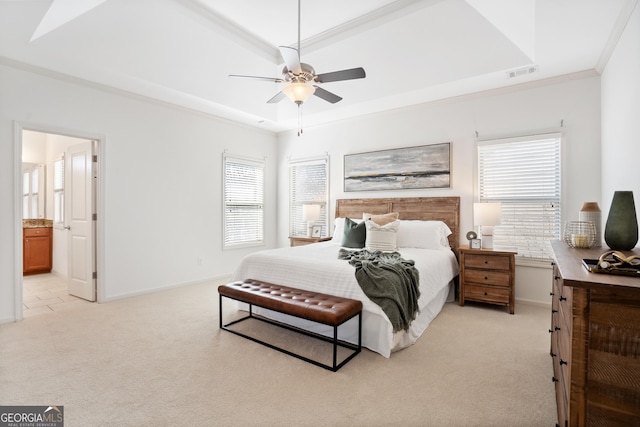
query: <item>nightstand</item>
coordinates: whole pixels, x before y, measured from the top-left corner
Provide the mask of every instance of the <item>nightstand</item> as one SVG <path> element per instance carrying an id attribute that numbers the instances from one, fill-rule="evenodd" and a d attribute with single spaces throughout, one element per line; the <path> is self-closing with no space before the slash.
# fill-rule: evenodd
<path id="1" fill-rule="evenodd" d="M 515 274 L 515 258 L 516 252 L 500 251 L 489 249 L 471 249 L 467 247 L 459 248 L 460 268 L 459 303 L 462 307 L 465 301 L 473 301 L 508 306 L 510 314 L 514 314 Z"/>
<path id="2" fill-rule="evenodd" d="M 296 236 L 289 236 L 291 247 L 297 246 L 301 246 L 310 244 L 314 243 L 327 241 L 333 239 L 330 237 L 316 237 Z"/>

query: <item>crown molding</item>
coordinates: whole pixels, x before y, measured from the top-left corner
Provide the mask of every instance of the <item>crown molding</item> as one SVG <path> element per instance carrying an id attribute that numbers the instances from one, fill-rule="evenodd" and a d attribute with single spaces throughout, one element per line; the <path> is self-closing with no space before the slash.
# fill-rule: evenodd
<path id="1" fill-rule="evenodd" d="M 608 62 L 614 51 L 639 0 L 628 0 L 622 8 L 615 25 L 595 67 L 596 71 L 601 74 L 607 66 Z"/>

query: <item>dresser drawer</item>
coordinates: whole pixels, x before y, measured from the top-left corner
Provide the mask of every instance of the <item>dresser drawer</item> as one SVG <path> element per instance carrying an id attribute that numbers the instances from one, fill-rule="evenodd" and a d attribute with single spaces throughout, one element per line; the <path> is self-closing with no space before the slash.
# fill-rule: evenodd
<path id="1" fill-rule="evenodd" d="M 50 236 L 51 232 L 51 228 L 47 227 L 38 227 L 36 228 L 24 228 L 23 231 L 24 237 L 46 237 Z"/>
<path id="2" fill-rule="evenodd" d="M 560 324 L 566 332 L 569 337 L 572 331 L 572 299 L 573 289 L 570 287 L 561 287 L 557 296 L 558 303 L 559 309 L 559 313 Z"/>
<path id="3" fill-rule="evenodd" d="M 470 283 L 506 287 L 510 287 L 510 275 L 509 271 L 497 271 L 485 270 L 465 269 L 463 279 L 465 283 Z"/>
<path id="4" fill-rule="evenodd" d="M 464 293 L 465 291 L 465 299 L 477 301 L 501 304 L 510 304 L 510 289 L 490 286 L 472 285 L 465 285 Z"/>
<path id="5" fill-rule="evenodd" d="M 479 268 L 488 269 L 505 270 L 510 271 L 510 256 L 506 255 L 497 255 L 469 254 L 465 254 L 465 268 Z"/>

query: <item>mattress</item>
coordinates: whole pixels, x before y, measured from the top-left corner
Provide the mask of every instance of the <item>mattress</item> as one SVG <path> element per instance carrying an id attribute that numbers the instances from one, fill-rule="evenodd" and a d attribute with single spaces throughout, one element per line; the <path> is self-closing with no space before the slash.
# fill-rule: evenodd
<path id="1" fill-rule="evenodd" d="M 329 241 L 303 246 L 289 247 L 255 252 L 245 257 L 232 275 L 232 281 L 252 279 L 359 300 L 363 302 L 362 327 L 362 345 L 367 348 L 388 358 L 393 352 L 411 345 L 418 339 L 441 310 L 445 302 L 452 297 L 452 281 L 458 275 L 459 267 L 452 250 L 447 248 L 437 249 L 399 248 L 402 257 L 414 261 L 420 277 L 419 315 L 411 324 L 409 330 L 393 333 L 393 326 L 382 309 L 368 298 L 361 289 L 355 277 L 355 268 L 346 261 L 338 259 L 338 253 L 341 247 L 333 241 Z M 329 327 L 272 311 L 256 308 L 254 312 L 286 323 L 329 336 L 333 333 Z M 357 343 L 357 320 L 353 319 L 340 328 L 340 340 Z"/>

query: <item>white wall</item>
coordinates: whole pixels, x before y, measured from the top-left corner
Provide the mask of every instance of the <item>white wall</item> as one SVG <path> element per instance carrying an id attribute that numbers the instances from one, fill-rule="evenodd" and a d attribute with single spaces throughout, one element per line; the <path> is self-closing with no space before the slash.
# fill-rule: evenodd
<path id="1" fill-rule="evenodd" d="M 46 164 L 46 151 L 41 148 L 46 147 L 46 135 L 41 133 L 25 131 L 23 137 L 22 161 L 26 163 L 31 163 Z"/>
<path id="2" fill-rule="evenodd" d="M 604 203 L 601 207 L 604 221 L 608 212 L 615 190 L 633 191 L 637 214 L 640 207 L 640 53 L 640 6 L 636 5 L 635 9 L 602 75 L 602 199 Z"/>
<path id="3" fill-rule="evenodd" d="M 466 243 L 464 236 L 472 228 L 472 206 L 474 195 L 475 132 L 482 136 L 523 133 L 557 127 L 564 121 L 563 158 L 563 220 L 577 220 L 579 210 L 585 201 L 600 201 L 600 80 L 598 76 L 584 77 L 573 76 L 555 80 L 544 85 L 524 86 L 516 90 L 503 90 L 411 107 L 334 123 L 326 126 L 307 128 L 300 139 L 293 133 L 280 134 L 279 141 L 278 210 L 286 213 L 288 203 L 287 160 L 328 152 L 330 156 L 330 212 L 334 211 L 336 198 L 419 196 L 461 196 L 461 243 Z M 343 189 L 343 156 L 347 154 L 399 147 L 446 142 L 452 141 L 452 187 L 448 189 L 345 193 Z M 518 266 L 516 276 L 516 299 L 550 304 L 551 273 L 549 269 Z M 282 246 L 287 244 L 288 218 L 284 215 L 278 215 L 278 243 Z"/>
<path id="4" fill-rule="evenodd" d="M 102 219 L 105 268 L 100 273 L 102 299 L 108 300 L 229 274 L 249 249 L 222 251 L 222 194 L 221 166 L 223 150 L 250 157 L 266 157 L 266 224 L 276 224 L 276 137 L 271 133 L 171 107 L 6 66 L 0 65 L 0 235 L 0 322 L 15 320 L 15 267 L 17 254 L 14 245 L 17 231 L 14 204 L 14 121 L 74 131 L 76 136 L 99 135 L 104 138 L 103 196 L 105 215 Z M 275 246 L 275 228 L 266 226 L 266 248 Z M 202 258 L 202 265 L 197 265 L 197 258 Z"/>

